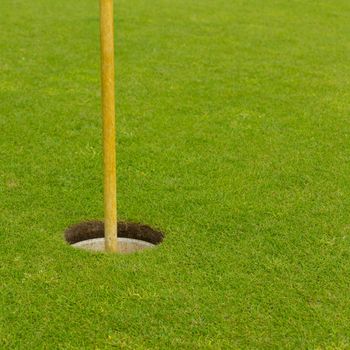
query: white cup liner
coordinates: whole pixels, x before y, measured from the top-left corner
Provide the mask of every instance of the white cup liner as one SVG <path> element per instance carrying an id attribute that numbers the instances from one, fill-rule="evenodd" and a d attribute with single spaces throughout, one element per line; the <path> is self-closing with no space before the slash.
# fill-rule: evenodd
<path id="1" fill-rule="evenodd" d="M 134 239 L 130 238 L 118 237 L 117 242 L 117 253 L 123 254 L 127 254 L 155 247 L 155 245 L 151 243 L 141 240 Z M 95 239 L 90 239 L 77 242 L 71 245 L 76 248 L 90 251 L 101 252 L 105 252 L 105 242 L 104 238 L 93 238 Z"/>

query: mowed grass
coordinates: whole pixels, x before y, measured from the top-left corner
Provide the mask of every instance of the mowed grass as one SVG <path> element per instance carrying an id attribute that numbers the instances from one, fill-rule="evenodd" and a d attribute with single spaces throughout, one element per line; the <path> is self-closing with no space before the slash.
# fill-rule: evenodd
<path id="1" fill-rule="evenodd" d="M 348 0 L 233 0 L 121 0 L 116 2 L 117 109 L 118 123 L 118 213 L 120 219 L 147 223 L 166 232 L 166 241 L 155 250 L 128 256 L 93 254 L 72 249 L 62 239 L 66 226 L 85 220 L 103 218 L 99 56 L 98 0 L 15 0 L 1 0 L 0 7 L 0 315 L 0 349 L 350 349 L 350 4 Z"/>

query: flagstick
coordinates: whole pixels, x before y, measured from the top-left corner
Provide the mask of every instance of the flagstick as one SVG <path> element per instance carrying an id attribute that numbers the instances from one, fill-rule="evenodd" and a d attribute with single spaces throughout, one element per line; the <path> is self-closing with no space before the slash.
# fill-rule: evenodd
<path id="1" fill-rule="evenodd" d="M 105 250 L 108 252 L 117 252 L 117 216 L 116 193 L 116 144 L 115 135 L 116 131 L 115 126 L 115 92 L 114 51 L 114 35 L 113 0 L 100 0 L 100 24 L 101 46 L 101 73 L 102 95 L 103 131 L 104 174 L 104 198 L 105 232 Z"/>

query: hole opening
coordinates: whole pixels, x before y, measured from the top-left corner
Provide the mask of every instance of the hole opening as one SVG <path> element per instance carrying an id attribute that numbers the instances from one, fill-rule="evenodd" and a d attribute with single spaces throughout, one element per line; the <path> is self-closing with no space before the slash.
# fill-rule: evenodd
<path id="1" fill-rule="evenodd" d="M 118 222 L 117 228 L 118 232 L 118 238 L 125 238 L 147 242 L 156 245 L 160 244 L 164 239 L 164 234 L 160 231 L 154 229 L 147 225 L 131 222 Z M 95 220 L 93 221 L 87 221 L 73 225 L 67 228 L 64 233 L 64 237 L 67 242 L 72 245 L 79 242 L 100 238 L 104 238 L 104 222 Z"/>

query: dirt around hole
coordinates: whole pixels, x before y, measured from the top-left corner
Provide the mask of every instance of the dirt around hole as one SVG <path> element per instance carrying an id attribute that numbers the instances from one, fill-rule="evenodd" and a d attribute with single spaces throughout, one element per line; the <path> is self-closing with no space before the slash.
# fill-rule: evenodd
<path id="1" fill-rule="evenodd" d="M 118 222 L 118 237 L 130 238 L 145 241 L 151 243 L 155 245 L 159 244 L 164 240 L 164 235 L 162 232 L 152 229 L 150 226 L 138 223 L 128 222 Z M 73 225 L 66 229 L 64 235 L 66 241 L 71 244 L 90 239 L 97 238 L 104 238 L 104 222 L 95 220 L 97 221 L 87 221 Z"/>

